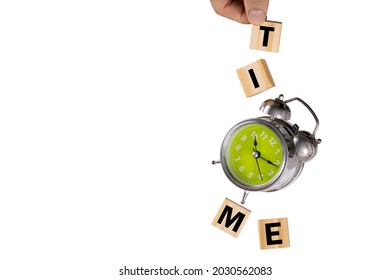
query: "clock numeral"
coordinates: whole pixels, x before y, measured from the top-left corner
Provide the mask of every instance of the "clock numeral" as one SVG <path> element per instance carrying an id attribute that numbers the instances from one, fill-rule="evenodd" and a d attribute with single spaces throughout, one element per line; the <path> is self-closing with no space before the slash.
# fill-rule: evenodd
<path id="1" fill-rule="evenodd" d="M 236 151 L 239 151 L 241 149 L 241 145 L 237 145 L 235 148 Z"/>
<path id="2" fill-rule="evenodd" d="M 235 161 L 239 161 L 241 158 L 239 155 L 235 158 Z"/>
<path id="3" fill-rule="evenodd" d="M 262 140 L 266 140 L 266 139 L 268 136 L 263 130 L 260 135 L 261 138 L 262 136 Z"/>
<path id="4" fill-rule="evenodd" d="M 246 134 L 245 136 L 244 134 L 241 138 L 241 141 L 245 141 L 247 138 Z"/>
<path id="5" fill-rule="evenodd" d="M 253 173 L 251 172 L 247 174 L 247 178 L 249 178 L 249 179 L 253 177 Z"/>
<path id="6" fill-rule="evenodd" d="M 277 155 L 280 151 L 280 149 L 277 149 L 274 154 L 275 155 Z"/>
<path id="7" fill-rule="evenodd" d="M 275 165 L 279 165 L 280 164 L 279 160 L 275 160 L 277 161 L 273 162 Z"/>
<path id="8" fill-rule="evenodd" d="M 240 166 L 239 169 L 240 172 L 243 172 L 245 170 L 245 166 Z"/>
<path id="9" fill-rule="evenodd" d="M 250 136 L 254 139 L 257 139 L 258 138 L 258 134 L 254 131 L 253 130 Z"/>
<path id="10" fill-rule="evenodd" d="M 269 142 L 271 145 L 272 146 L 273 146 L 278 143 L 277 142 L 272 136 L 270 140 L 269 141 Z"/>
<path id="11" fill-rule="evenodd" d="M 272 170 L 268 171 L 267 175 L 268 173 L 268 176 L 271 176 L 275 173 L 273 172 L 275 171 Z"/>

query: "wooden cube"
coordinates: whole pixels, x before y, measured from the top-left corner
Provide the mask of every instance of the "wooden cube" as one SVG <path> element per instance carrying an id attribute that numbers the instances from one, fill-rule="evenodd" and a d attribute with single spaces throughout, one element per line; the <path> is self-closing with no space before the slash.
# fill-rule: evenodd
<path id="1" fill-rule="evenodd" d="M 251 97 L 264 91 L 275 86 L 273 79 L 265 59 L 261 59 L 253 63 L 241 68 L 236 71 L 242 86 L 247 97 Z"/>
<path id="2" fill-rule="evenodd" d="M 248 218 L 251 212 L 251 211 L 236 203 L 226 198 L 223 202 L 219 210 L 212 223 L 211 224 L 234 237 L 238 237 Z"/>
<path id="3" fill-rule="evenodd" d="M 290 247 L 289 235 L 288 226 L 288 222 L 287 218 L 276 218 L 274 219 L 267 219 L 258 221 L 259 235 L 260 245 L 260 249 L 266 249 L 283 248 Z"/>
<path id="4" fill-rule="evenodd" d="M 279 48 L 282 28 L 282 23 L 273 21 L 265 21 L 261 26 L 257 26 L 253 25 L 252 28 L 250 43 L 250 49 L 266 51 L 271 52 L 279 52 Z"/>

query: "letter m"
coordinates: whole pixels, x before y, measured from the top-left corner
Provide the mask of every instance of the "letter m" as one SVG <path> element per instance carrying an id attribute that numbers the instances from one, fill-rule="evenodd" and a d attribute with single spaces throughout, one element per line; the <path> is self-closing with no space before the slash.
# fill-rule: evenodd
<path id="1" fill-rule="evenodd" d="M 245 214 L 240 212 L 239 212 L 235 215 L 232 217 L 233 212 L 233 208 L 227 205 L 225 205 L 225 207 L 222 212 L 222 213 L 217 222 L 218 224 L 222 224 L 222 223 L 225 219 L 225 227 L 228 228 L 233 224 L 235 223 L 234 227 L 233 227 L 232 231 L 237 232 L 245 218 Z M 226 220 L 225 218 L 226 216 Z"/>

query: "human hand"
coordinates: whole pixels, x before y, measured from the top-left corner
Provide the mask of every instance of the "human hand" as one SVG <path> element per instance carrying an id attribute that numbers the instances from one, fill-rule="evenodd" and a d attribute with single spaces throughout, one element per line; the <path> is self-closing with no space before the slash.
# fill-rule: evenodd
<path id="1" fill-rule="evenodd" d="M 265 21 L 269 2 L 269 0 L 210 0 L 212 6 L 216 13 L 219 15 L 244 24 L 248 24 L 261 25 Z"/>

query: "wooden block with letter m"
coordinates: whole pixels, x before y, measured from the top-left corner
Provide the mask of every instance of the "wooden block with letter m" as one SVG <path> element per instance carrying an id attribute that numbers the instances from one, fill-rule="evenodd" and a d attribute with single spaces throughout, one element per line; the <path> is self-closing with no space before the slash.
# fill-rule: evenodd
<path id="1" fill-rule="evenodd" d="M 212 223 L 216 227 L 229 234 L 235 237 L 238 237 L 249 216 L 251 211 L 236 203 L 226 198 L 222 204 L 219 210 Z"/>

